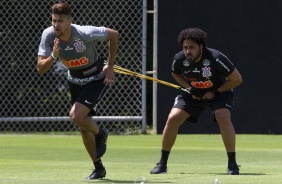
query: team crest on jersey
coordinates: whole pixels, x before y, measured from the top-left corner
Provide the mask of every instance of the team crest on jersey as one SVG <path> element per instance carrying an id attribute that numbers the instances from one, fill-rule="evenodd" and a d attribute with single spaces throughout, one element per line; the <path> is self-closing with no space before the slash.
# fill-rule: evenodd
<path id="1" fill-rule="evenodd" d="M 206 78 L 210 77 L 212 74 L 210 70 L 212 69 L 209 67 L 203 67 L 202 70 L 202 76 Z"/>
<path id="2" fill-rule="evenodd" d="M 205 67 L 206 65 L 206 67 L 210 65 L 210 61 L 206 59 L 202 62 Z"/>
<path id="3" fill-rule="evenodd" d="M 83 52 L 86 48 L 86 46 L 85 46 L 83 41 L 76 41 L 78 42 L 74 43 L 75 49 L 77 52 Z"/>
<path id="4" fill-rule="evenodd" d="M 189 66 L 190 64 L 191 63 L 187 60 L 184 60 L 183 63 L 184 66 Z"/>

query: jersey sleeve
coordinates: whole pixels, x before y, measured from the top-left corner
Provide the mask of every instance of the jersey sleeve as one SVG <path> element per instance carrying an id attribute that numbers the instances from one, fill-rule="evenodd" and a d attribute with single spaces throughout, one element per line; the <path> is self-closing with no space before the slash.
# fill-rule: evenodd
<path id="1" fill-rule="evenodd" d="M 174 56 L 173 61 L 171 69 L 172 73 L 177 74 L 181 74 L 181 68 L 180 63 L 177 58 L 177 55 L 175 55 L 175 58 Z"/>
<path id="2" fill-rule="evenodd" d="M 46 30 L 44 30 L 42 34 L 41 39 L 39 46 L 38 53 L 39 56 L 50 56 L 52 51 L 52 47 L 54 47 L 50 44 L 53 42 L 50 42 L 50 38 L 51 40 L 49 32 Z"/>
<path id="3" fill-rule="evenodd" d="M 221 73 L 226 77 L 232 73 L 234 71 L 235 67 L 233 64 L 224 54 L 220 53 L 219 57 L 216 60 L 219 64 L 220 67 L 219 68 L 220 73 Z"/>
<path id="4" fill-rule="evenodd" d="M 85 34 L 86 40 L 93 41 L 107 41 L 108 37 L 108 32 L 106 27 L 102 27 L 88 26 L 84 26 L 83 29 Z"/>

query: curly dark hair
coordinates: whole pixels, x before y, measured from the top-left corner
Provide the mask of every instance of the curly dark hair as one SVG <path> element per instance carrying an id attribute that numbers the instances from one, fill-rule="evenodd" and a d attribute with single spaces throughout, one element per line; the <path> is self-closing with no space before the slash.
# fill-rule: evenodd
<path id="1" fill-rule="evenodd" d="M 178 41 L 181 46 L 183 45 L 184 40 L 192 40 L 198 44 L 201 45 L 201 43 L 204 47 L 206 46 L 207 38 L 207 33 L 206 33 L 202 30 L 198 28 L 187 28 L 189 29 L 182 30 L 179 35 L 178 37 Z"/>

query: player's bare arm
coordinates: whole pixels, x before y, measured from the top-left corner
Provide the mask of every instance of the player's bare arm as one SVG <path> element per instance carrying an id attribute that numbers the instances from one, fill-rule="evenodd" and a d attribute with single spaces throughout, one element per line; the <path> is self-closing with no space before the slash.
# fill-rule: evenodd
<path id="1" fill-rule="evenodd" d="M 45 73 L 52 67 L 53 63 L 56 59 L 57 57 L 58 59 L 59 51 L 59 39 L 56 38 L 54 41 L 54 45 L 52 54 L 49 56 L 38 56 L 37 70 L 38 72 L 41 76 Z"/>
<path id="2" fill-rule="evenodd" d="M 219 93 L 220 93 L 231 90 L 232 89 L 236 87 L 242 83 L 243 81 L 241 76 L 237 69 L 233 69 L 235 70 L 228 76 L 227 77 L 227 81 L 224 83 L 218 88 L 217 89 Z"/>
<path id="3" fill-rule="evenodd" d="M 177 75 L 179 74 L 172 73 L 172 75 L 177 82 L 182 86 L 185 88 L 189 88 L 190 86 L 187 82 L 187 80 L 181 75 Z"/>
<path id="4" fill-rule="evenodd" d="M 105 83 L 108 85 L 113 83 L 114 81 L 114 68 L 113 68 L 118 46 L 118 39 L 119 35 L 118 32 L 112 29 L 107 28 L 108 32 L 108 47 L 109 49 L 108 62 L 105 66 L 103 70 L 105 73 L 106 71 L 106 76 L 104 82 Z"/>
<path id="5" fill-rule="evenodd" d="M 234 70 L 227 78 L 226 82 L 222 84 L 218 89 L 217 87 L 217 91 L 220 93 L 231 90 L 232 89 L 236 87 L 242 83 L 242 81 L 243 81 L 241 76 L 237 69 L 234 69 Z M 207 93 L 203 95 L 202 99 L 210 99 L 214 98 L 215 94 L 214 92 L 207 92 Z"/>
<path id="6" fill-rule="evenodd" d="M 186 89 L 191 87 L 187 82 L 187 80 L 184 76 L 172 73 L 172 75 L 177 82 L 182 86 L 185 88 L 186 88 Z M 192 98 L 197 100 L 201 100 L 201 98 L 196 96 L 192 95 Z"/>
<path id="7" fill-rule="evenodd" d="M 177 82 L 182 86 L 187 89 L 188 88 L 192 87 L 187 83 L 187 80 L 184 76 L 172 73 L 172 75 Z M 192 98 L 197 100 L 201 100 L 201 98 L 194 95 L 192 95 Z"/>

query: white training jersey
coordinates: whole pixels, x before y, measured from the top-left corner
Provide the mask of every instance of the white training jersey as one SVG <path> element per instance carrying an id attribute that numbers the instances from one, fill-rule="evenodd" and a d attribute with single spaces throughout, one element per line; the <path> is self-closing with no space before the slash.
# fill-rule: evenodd
<path id="1" fill-rule="evenodd" d="M 95 47 L 94 43 L 98 41 L 107 41 L 108 33 L 106 27 L 85 26 L 81 26 L 74 24 L 71 25 L 72 33 L 71 40 L 67 43 L 60 41 L 59 45 L 60 49 L 59 56 L 60 59 L 66 67 L 73 70 L 78 69 L 84 68 L 94 63 L 98 58 L 97 51 Z M 43 56 L 50 56 L 54 45 L 54 40 L 56 37 L 55 32 L 52 26 L 45 29 L 42 34 L 41 41 L 39 46 L 38 55 Z"/>

